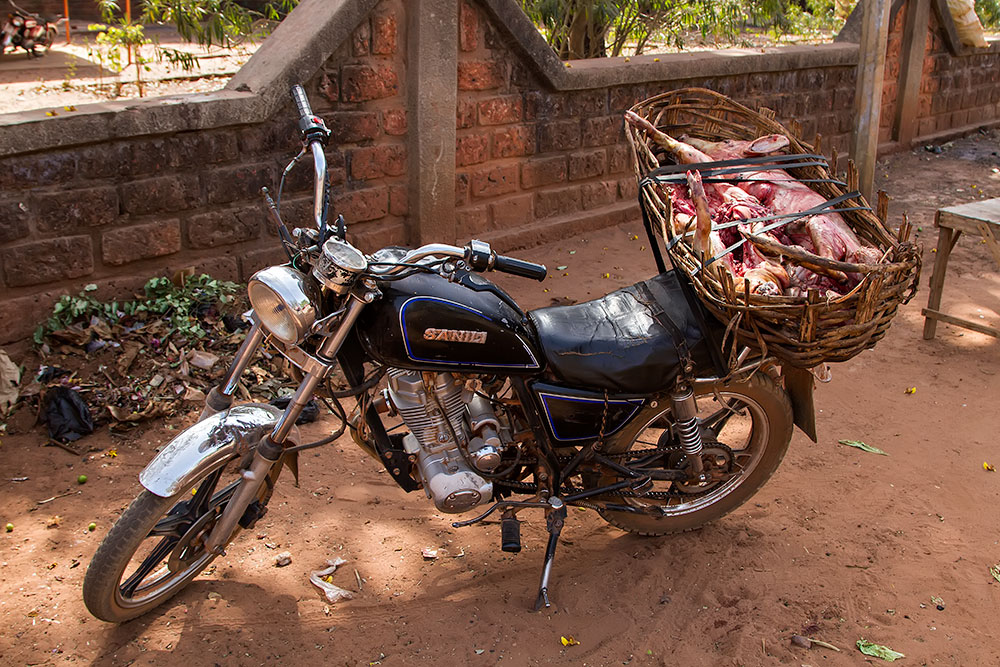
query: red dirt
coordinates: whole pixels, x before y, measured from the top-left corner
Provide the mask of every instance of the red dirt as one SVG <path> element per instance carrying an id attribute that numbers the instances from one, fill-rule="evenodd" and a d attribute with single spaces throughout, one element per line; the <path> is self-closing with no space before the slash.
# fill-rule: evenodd
<path id="1" fill-rule="evenodd" d="M 771 482 L 743 508 L 698 532 L 662 539 L 635 539 L 605 524 L 592 511 L 572 510 L 556 562 L 553 610 L 538 615 L 528 611 L 538 579 L 545 532 L 538 516 L 524 526 L 525 551 L 512 557 L 499 551 L 497 524 L 455 530 L 420 494 L 406 495 L 347 439 L 303 458 L 301 488 L 279 483 L 268 517 L 238 539 L 215 569 L 163 607 L 134 622 L 115 627 L 93 619 L 81 605 L 80 585 L 89 559 L 114 519 L 139 489 L 135 476 L 158 447 L 192 419 L 152 423 L 124 438 L 101 432 L 81 442 L 94 450 L 83 459 L 46 446 L 40 429 L 2 439 L 1 521 L 14 523 L 14 532 L 1 535 L 0 663 L 9 664 L 139 664 L 534 665 L 856 665 L 866 659 L 854 646 L 863 637 L 907 654 L 902 664 L 994 665 L 1000 663 L 994 628 L 1000 585 L 988 571 L 1000 558 L 994 510 L 1000 500 L 1000 473 L 984 471 L 984 461 L 999 465 L 997 396 L 1000 340 L 942 324 L 931 342 L 921 336 L 934 244 L 933 211 L 940 206 L 1000 194 L 996 136 L 976 136 L 936 156 L 922 150 L 895 156 L 881 165 L 879 176 L 895 199 L 892 220 L 908 209 L 925 245 L 922 289 L 876 349 L 833 368 L 833 381 L 817 387 L 819 444 L 796 433 L 785 461 Z M 584 300 L 649 276 L 654 270 L 637 223 L 516 253 L 525 258 L 568 267 L 540 285 L 515 279 L 503 282 L 531 308 L 562 297 Z M 953 254 L 944 302 L 948 311 L 1000 325 L 1000 277 L 985 247 L 966 237 Z M 328 606 L 306 579 L 334 555 L 348 559 L 333 582 L 358 592 L 355 570 L 365 583 L 354 599 Z M 823 639 L 843 650 L 797 648 L 788 642 L 793 633 Z M 887 458 L 836 444 L 842 438 L 863 440 L 888 452 Z M 272 557 L 285 549 L 294 556 L 290 566 L 276 570 Z M 442 549 L 438 560 L 423 560 L 423 547 Z M 564 647 L 559 637 L 572 635 L 581 645 Z M 37 501 L 67 492 L 73 494 L 38 506 Z M 44 527 L 52 515 L 61 515 L 59 527 Z M 324 426 L 313 424 L 306 433 L 322 434 Z"/>

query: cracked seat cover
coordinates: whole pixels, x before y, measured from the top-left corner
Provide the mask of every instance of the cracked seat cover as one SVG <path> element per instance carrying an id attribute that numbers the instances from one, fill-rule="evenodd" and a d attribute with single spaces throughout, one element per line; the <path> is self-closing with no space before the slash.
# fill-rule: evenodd
<path id="1" fill-rule="evenodd" d="M 543 308 L 529 312 L 551 372 L 567 384 L 624 393 L 649 393 L 667 388 L 678 374 L 680 359 L 678 343 L 683 340 L 697 365 L 711 364 L 706 341 L 672 271 L 651 279 L 616 291 L 596 300 L 574 305 Z"/>

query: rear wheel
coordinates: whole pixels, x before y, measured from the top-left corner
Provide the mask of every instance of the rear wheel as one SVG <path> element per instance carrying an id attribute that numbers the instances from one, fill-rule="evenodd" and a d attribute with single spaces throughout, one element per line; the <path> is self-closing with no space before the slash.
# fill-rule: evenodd
<path id="1" fill-rule="evenodd" d="M 702 458 L 706 471 L 712 473 L 712 481 L 700 485 L 678 482 L 658 481 L 642 491 L 643 496 L 627 496 L 605 499 L 614 504 L 626 505 L 642 512 L 603 509 L 599 512 L 606 521 L 623 530 L 643 535 L 664 535 L 692 530 L 723 516 L 741 505 L 754 495 L 776 470 L 787 449 L 793 426 L 792 407 L 786 394 L 766 373 L 756 373 L 748 381 L 720 386 L 715 393 L 710 387 L 696 391 L 704 449 Z M 615 453 L 669 447 L 673 439 L 670 427 L 672 421 L 669 409 L 649 420 L 630 441 L 619 447 Z M 689 463 L 678 448 L 663 457 L 670 468 L 682 468 Z M 602 484 L 616 482 L 610 476 Z"/>
<path id="2" fill-rule="evenodd" d="M 83 597 L 88 610 L 100 620 L 118 623 L 140 616 L 178 593 L 211 563 L 216 556 L 205 549 L 204 542 L 238 486 L 237 465 L 234 459 L 207 473 L 191 487 L 172 497 L 164 498 L 144 490 L 121 515 L 96 552 L 84 580 Z M 265 503 L 275 476 L 276 467 L 257 498 Z M 238 526 L 231 538 L 240 530 Z"/>

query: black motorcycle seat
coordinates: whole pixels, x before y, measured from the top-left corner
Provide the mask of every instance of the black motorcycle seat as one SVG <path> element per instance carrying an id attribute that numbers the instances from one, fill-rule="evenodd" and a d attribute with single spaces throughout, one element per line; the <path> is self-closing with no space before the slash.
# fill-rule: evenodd
<path id="1" fill-rule="evenodd" d="M 706 338 L 682 291 L 676 275 L 671 271 L 614 292 L 595 300 L 573 305 L 542 308 L 529 313 L 551 372 L 559 379 L 570 385 L 628 394 L 650 393 L 668 388 L 680 371 L 680 361 L 686 350 L 696 364 L 711 364 Z"/>

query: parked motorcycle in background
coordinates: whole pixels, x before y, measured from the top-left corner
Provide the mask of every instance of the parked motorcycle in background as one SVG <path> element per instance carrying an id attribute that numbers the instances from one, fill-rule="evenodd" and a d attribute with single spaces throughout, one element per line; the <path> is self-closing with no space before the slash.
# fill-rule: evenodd
<path id="1" fill-rule="evenodd" d="M 640 535 L 661 535 L 694 529 L 741 506 L 772 476 L 788 447 L 794 423 L 808 430 L 812 413 L 812 376 L 793 381 L 795 371 L 743 348 L 732 373 L 722 361 L 722 327 L 704 316 L 683 275 L 672 270 L 590 302 L 523 312 L 514 299 L 481 274 L 495 270 L 542 281 L 546 267 L 495 253 L 487 243 L 474 240 L 462 247 L 434 243 L 412 250 L 390 246 L 366 255 L 349 243 L 343 217 L 331 220 L 324 148 L 330 131 L 311 110 L 303 88 L 293 87 L 304 147 L 285 171 L 311 153 L 315 171 L 313 226 L 288 230 L 280 218 L 281 185 L 275 205 L 263 191 L 289 262 L 258 271 L 248 282 L 251 327 L 232 365 L 209 395 L 201 420 L 166 445 L 139 475 L 144 489 L 117 521 L 93 557 L 82 590 L 87 607 L 97 618 L 119 623 L 146 613 L 178 592 L 222 554 L 241 529 L 251 529 L 264 515 L 283 467 L 296 476 L 298 452 L 331 443 L 346 431 L 407 492 L 421 489 L 441 512 L 470 515 L 452 526 L 468 526 L 499 514 L 501 549 L 520 552 L 520 513 L 542 510 L 549 536 L 535 608 L 549 606 L 549 579 L 559 536 L 571 505 L 593 509 L 612 525 Z M 262 346 L 285 357 L 302 373 L 299 387 L 284 411 L 266 404 L 233 404 L 240 376 Z M 306 404 L 316 396 L 340 419 L 339 429 L 317 442 L 299 443 L 294 423 Z M 336 389 L 330 380 L 337 366 L 349 387 Z"/>
<path id="2" fill-rule="evenodd" d="M 53 21 L 48 21 L 39 15 L 24 11 L 11 1 L 10 3 L 13 11 L 9 12 L 0 30 L 0 54 L 4 54 L 9 47 L 15 51 L 19 47 L 25 50 L 29 57 L 39 57 L 47 52 L 54 42 L 57 32 L 57 24 L 60 19 Z"/>

